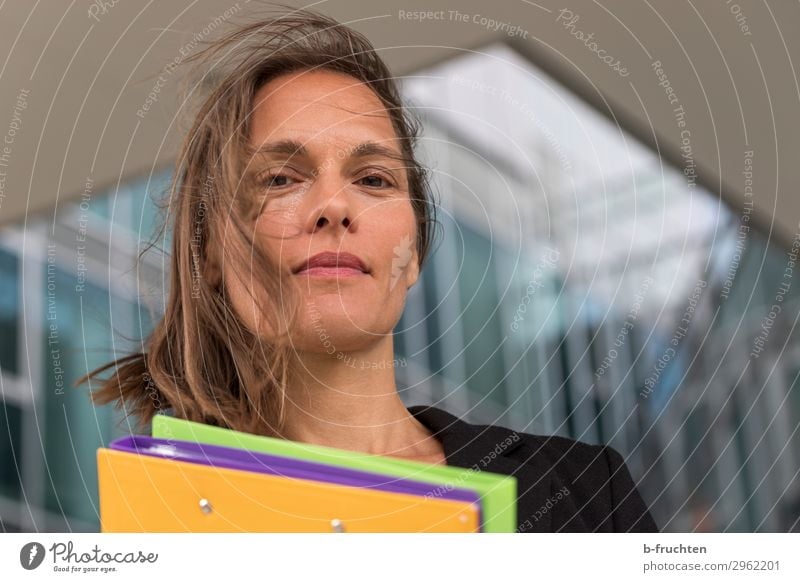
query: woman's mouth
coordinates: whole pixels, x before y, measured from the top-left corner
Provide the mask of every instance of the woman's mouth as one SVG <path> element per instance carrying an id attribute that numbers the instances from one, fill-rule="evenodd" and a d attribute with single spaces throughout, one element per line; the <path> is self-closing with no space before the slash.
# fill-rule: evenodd
<path id="1" fill-rule="evenodd" d="M 358 269 L 346 267 L 311 267 L 300 271 L 296 274 L 300 276 L 332 278 L 347 278 L 361 276 L 368 274 Z"/>
<path id="2" fill-rule="evenodd" d="M 371 272 L 364 262 L 358 257 L 350 253 L 341 253 L 329 251 L 316 254 L 300 265 L 294 271 L 295 274 L 309 277 L 330 278 L 349 278 L 367 275 Z"/>

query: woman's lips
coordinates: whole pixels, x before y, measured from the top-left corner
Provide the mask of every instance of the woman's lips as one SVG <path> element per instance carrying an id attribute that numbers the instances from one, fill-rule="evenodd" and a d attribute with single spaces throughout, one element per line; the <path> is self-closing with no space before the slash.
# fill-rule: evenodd
<path id="1" fill-rule="evenodd" d="M 298 272 L 297 275 L 319 278 L 348 278 L 367 275 L 368 274 L 358 269 L 346 267 L 312 267 Z"/>
<path id="2" fill-rule="evenodd" d="M 355 255 L 347 252 L 324 251 L 316 254 L 297 267 L 294 271 L 297 275 L 304 274 L 307 276 L 322 277 L 351 277 L 362 274 L 369 274 L 370 271 L 361 259 Z"/>

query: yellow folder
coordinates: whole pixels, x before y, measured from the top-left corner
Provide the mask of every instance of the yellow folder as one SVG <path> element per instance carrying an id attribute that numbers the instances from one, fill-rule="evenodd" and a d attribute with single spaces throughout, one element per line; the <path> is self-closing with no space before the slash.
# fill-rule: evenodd
<path id="1" fill-rule="evenodd" d="M 97 454 L 100 495 L 101 531 L 106 532 L 475 532 L 479 530 L 479 509 L 469 502 L 363 488 L 197 464 L 108 449 L 99 449 Z"/>

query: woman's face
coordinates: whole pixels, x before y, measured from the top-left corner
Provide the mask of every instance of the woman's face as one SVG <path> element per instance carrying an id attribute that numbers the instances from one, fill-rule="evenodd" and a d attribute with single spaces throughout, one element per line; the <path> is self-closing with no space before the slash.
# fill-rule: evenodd
<path id="1" fill-rule="evenodd" d="M 270 81 L 257 92 L 252 113 L 250 140 L 259 152 L 251 162 L 251 169 L 257 172 L 261 211 L 255 223 L 256 238 L 261 241 L 301 299 L 298 323 L 292 334 L 292 343 L 297 350 L 334 353 L 363 348 L 391 334 L 402 313 L 408 290 L 419 276 L 416 246 L 417 225 L 409 194 L 406 171 L 397 137 L 387 112 L 373 91 L 353 77 L 329 71 L 287 73 Z M 257 315 L 244 285 L 258 285 L 258 273 L 252 273 L 252 282 L 235 280 L 228 271 L 225 275 L 233 307 L 261 337 L 269 337 L 268 325 Z M 271 298 L 278 313 L 282 312 L 279 298 Z M 244 269 L 248 279 L 252 270 Z"/>

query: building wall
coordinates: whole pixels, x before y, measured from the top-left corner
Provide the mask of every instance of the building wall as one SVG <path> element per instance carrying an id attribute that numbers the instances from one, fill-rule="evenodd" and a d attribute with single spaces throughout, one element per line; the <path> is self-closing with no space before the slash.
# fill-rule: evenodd
<path id="1" fill-rule="evenodd" d="M 411 292 L 396 334 L 398 388 L 407 404 L 434 403 L 475 422 L 504 424 L 519 430 L 611 444 L 622 453 L 659 525 L 666 530 L 784 531 L 797 526 L 799 492 L 791 488 L 800 468 L 797 336 L 798 290 L 793 268 L 797 248 L 777 248 L 748 226 L 743 209 L 732 209 L 641 144 L 504 45 L 442 64 L 404 83 L 404 92 L 425 123 L 421 152 L 432 171 L 441 227 L 432 260 Z M 87 387 L 70 388 L 73 380 L 99 365 L 139 347 L 163 301 L 161 239 L 136 267 L 136 255 L 157 234 L 159 200 L 169 179 L 168 170 L 99 192 L 88 186 L 83 201 L 59 206 L 49 217 L 4 229 L 0 238 L 0 359 L 3 405 L 0 415 L 0 517 L 5 531 L 98 529 L 95 449 L 131 429 L 123 412 L 90 406 Z"/>

